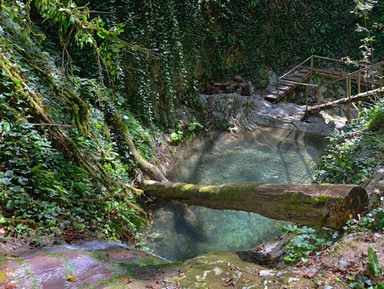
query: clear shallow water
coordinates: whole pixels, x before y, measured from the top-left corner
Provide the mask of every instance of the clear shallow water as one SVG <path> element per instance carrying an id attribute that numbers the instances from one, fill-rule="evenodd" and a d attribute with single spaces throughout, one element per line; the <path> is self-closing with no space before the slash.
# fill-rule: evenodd
<path id="1" fill-rule="evenodd" d="M 327 142 L 321 137 L 287 130 L 272 128 L 259 128 L 255 131 L 242 134 L 231 134 L 224 132 L 216 132 L 198 138 L 187 144 L 177 152 L 168 174 L 170 180 L 187 182 L 197 184 L 220 184 L 238 182 L 280 183 L 310 183 L 312 179 L 313 168 L 316 161 L 324 150 Z M 284 222 L 268 219 L 257 214 L 238 211 L 224 210 L 216 210 L 194 206 L 188 207 L 170 202 L 162 202 L 153 208 L 154 224 L 143 231 L 145 245 L 154 253 L 170 260 L 182 260 L 212 251 L 233 251 L 251 248 L 280 235 L 280 229 Z"/>

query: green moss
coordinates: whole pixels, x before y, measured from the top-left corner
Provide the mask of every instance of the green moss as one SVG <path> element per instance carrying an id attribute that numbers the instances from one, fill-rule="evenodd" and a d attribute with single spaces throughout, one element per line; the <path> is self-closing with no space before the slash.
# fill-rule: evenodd
<path id="1" fill-rule="evenodd" d="M 90 283 L 86 282 L 87 283 L 83 283 L 78 286 L 79 289 L 95 289 L 97 288 L 95 284 Z"/>
<path id="2" fill-rule="evenodd" d="M 330 197 L 329 195 L 322 195 L 314 197 L 311 200 L 314 202 L 312 203 L 319 204 L 326 204 L 328 201 Z"/>
<path id="3" fill-rule="evenodd" d="M 92 258 L 98 261 L 101 261 L 106 262 L 110 261 L 110 258 L 109 258 L 107 253 L 103 252 L 91 251 L 83 251 L 81 252 Z"/>
<path id="4" fill-rule="evenodd" d="M 46 255 L 44 256 L 46 256 L 54 258 L 64 258 L 65 256 L 64 254 L 56 253 L 48 252 L 44 254 Z"/>
<path id="5" fill-rule="evenodd" d="M 21 266 L 27 264 L 27 263 L 24 259 L 20 258 L 17 258 L 16 260 Z"/>
<path id="6" fill-rule="evenodd" d="M 99 282 L 100 285 L 117 285 L 123 283 L 122 279 L 127 277 L 127 276 L 122 274 L 118 274 L 109 279 L 100 279 Z"/>
<path id="7" fill-rule="evenodd" d="M 298 192 L 294 192 L 293 194 L 292 192 L 292 195 L 290 199 L 290 202 L 293 204 L 297 204 L 299 201 L 299 194 Z"/>

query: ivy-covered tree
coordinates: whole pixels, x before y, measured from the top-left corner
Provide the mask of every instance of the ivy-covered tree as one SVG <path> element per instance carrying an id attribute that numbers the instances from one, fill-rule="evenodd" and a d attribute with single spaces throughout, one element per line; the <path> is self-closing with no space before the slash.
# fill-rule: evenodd
<path id="1" fill-rule="evenodd" d="M 100 17 L 92 18 L 87 7 L 79 7 L 70 1 L 40 1 L 28 2 L 25 6 L 18 2 L 3 1 L 0 13 L 0 65 L 1 69 L 0 104 L 0 203 L 1 213 L 0 222 L 5 224 L 9 233 L 31 234 L 35 232 L 66 236 L 85 231 L 100 237 L 113 237 L 132 241 L 136 241 L 135 232 L 146 223 L 146 214 L 137 203 L 137 198 L 142 192 L 131 184 L 140 173 L 138 169 L 151 176 L 160 179 L 165 178 L 158 169 L 146 161 L 141 155 L 151 156 L 150 137 L 130 113 L 116 108 L 115 100 L 120 98 L 104 85 L 102 80 L 105 75 L 113 78 L 113 67 L 108 57 L 115 49 L 134 46 L 116 37 L 122 32 L 120 24 L 107 29 Z M 80 78 L 66 67 L 69 55 L 67 49 L 72 43 L 81 48 L 87 45 L 95 52 L 93 60 L 98 64 L 99 76 L 96 80 Z M 54 24 L 58 30 L 61 47 L 61 66 L 57 66 L 51 56 L 41 49 L 45 35 L 36 31 L 29 13 L 31 4 L 35 4 L 38 12 L 45 21 Z M 124 146 L 127 154 L 120 156 L 117 152 Z M 133 140 L 143 143 L 136 149 Z"/>

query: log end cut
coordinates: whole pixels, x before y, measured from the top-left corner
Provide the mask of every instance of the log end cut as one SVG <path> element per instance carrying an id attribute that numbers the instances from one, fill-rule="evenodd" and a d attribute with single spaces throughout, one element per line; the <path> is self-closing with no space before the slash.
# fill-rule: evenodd
<path id="1" fill-rule="evenodd" d="M 330 202 L 326 205 L 326 215 L 323 221 L 323 226 L 338 229 L 342 228 L 349 219 L 356 217 L 360 214 L 364 213 L 367 209 L 369 199 L 367 191 L 363 188 L 354 186 L 344 198 Z"/>
<path id="2" fill-rule="evenodd" d="M 349 212 L 351 215 L 356 216 L 361 213 L 365 211 L 367 208 L 369 200 L 367 191 L 364 188 L 360 187 L 354 187 L 346 197 L 346 208 Z"/>

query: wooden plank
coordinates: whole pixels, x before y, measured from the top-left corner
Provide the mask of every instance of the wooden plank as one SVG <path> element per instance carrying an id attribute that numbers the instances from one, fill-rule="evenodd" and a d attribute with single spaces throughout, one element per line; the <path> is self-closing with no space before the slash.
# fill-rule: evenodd
<path id="1" fill-rule="evenodd" d="M 304 81 L 306 77 L 294 76 L 290 76 L 292 77 L 286 78 L 286 80 L 298 82 L 301 83 L 299 82 L 304 82 Z"/>
<path id="2" fill-rule="evenodd" d="M 292 85 L 282 85 L 284 86 L 280 85 L 279 88 L 280 91 L 287 91 L 291 89 L 292 87 Z"/>
<path id="3" fill-rule="evenodd" d="M 265 95 L 264 98 L 265 99 L 269 101 L 275 102 L 279 100 L 286 95 L 292 91 L 302 82 L 309 76 L 311 72 L 309 67 L 305 66 L 304 66 L 295 71 L 291 72 L 290 73 L 285 75 L 281 82 L 284 82 L 284 85 L 280 85 L 278 91 L 277 88 L 273 91 Z M 290 74 L 293 74 L 289 76 L 286 76 Z"/>
<path id="4" fill-rule="evenodd" d="M 304 71 L 298 71 L 293 73 L 292 75 L 294 75 L 297 76 L 295 75 L 304 76 L 309 75 L 310 71 L 306 71 L 308 70 Z"/>
<path id="5" fill-rule="evenodd" d="M 346 75 L 347 75 L 347 73 L 339 71 L 323 69 L 315 69 L 315 73 L 316 72 L 322 75 L 332 77 L 342 77 Z"/>
<path id="6" fill-rule="evenodd" d="M 264 99 L 265 99 L 269 101 L 273 102 L 277 101 L 277 96 L 276 94 L 272 94 L 270 93 L 266 95 L 265 94 Z"/>

